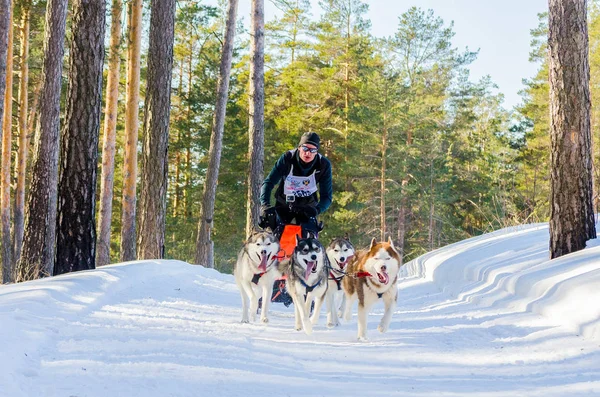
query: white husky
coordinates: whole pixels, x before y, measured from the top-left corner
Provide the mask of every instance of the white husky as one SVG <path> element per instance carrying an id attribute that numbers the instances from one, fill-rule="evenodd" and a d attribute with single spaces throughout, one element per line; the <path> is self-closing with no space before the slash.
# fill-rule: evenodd
<path id="1" fill-rule="evenodd" d="M 268 323 L 268 310 L 271 297 L 274 279 L 280 275 L 277 269 L 278 258 L 277 254 L 279 250 L 279 242 L 269 228 L 264 231 L 254 231 L 238 255 L 237 261 L 234 268 L 234 274 L 236 282 L 240 291 L 242 302 L 242 323 L 248 323 L 251 319 L 254 323 L 258 311 L 259 297 L 256 290 L 262 289 L 262 307 L 260 320 L 264 323 Z M 250 312 L 249 318 L 248 308 Z"/>
<path id="2" fill-rule="evenodd" d="M 385 312 L 378 327 L 379 332 L 386 332 L 391 321 L 391 317 L 396 306 L 398 293 L 397 282 L 400 265 L 400 257 L 390 238 L 387 242 L 378 243 L 374 238 L 368 251 L 358 251 L 355 260 L 349 264 L 347 273 L 353 276 L 343 278 L 343 286 L 346 297 L 346 304 L 344 318 L 348 322 L 352 315 L 351 311 L 353 301 L 358 300 L 358 340 L 367 340 L 367 318 L 370 308 L 380 299 L 384 300 Z"/>
<path id="3" fill-rule="evenodd" d="M 339 317 L 338 310 L 341 304 L 341 310 L 344 309 L 345 302 L 344 293 L 342 287 L 342 280 L 346 274 L 347 266 L 350 260 L 355 255 L 355 250 L 348 237 L 333 239 L 326 249 L 326 253 L 329 261 L 330 266 L 328 280 L 328 287 L 326 296 L 327 314 L 327 327 L 339 326 Z"/>
<path id="4" fill-rule="evenodd" d="M 297 238 L 297 244 L 291 257 L 287 260 L 281 263 L 280 270 L 287 275 L 286 287 L 293 300 L 295 309 L 295 326 L 296 330 L 304 330 L 307 335 L 311 335 L 313 326 L 318 320 L 320 309 L 324 300 L 327 289 L 327 271 L 325 251 L 323 247 L 317 239 L 311 237 L 304 239 Z M 315 304 L 313 316 L 309 319 L 311 305 L 314 299 Z"/>

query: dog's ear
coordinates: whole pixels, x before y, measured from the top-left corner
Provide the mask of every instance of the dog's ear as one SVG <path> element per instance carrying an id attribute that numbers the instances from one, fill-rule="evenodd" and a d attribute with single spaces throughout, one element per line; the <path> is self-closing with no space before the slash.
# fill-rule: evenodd
<path id="1" fill-rule="evenodd" d="M 295 235 L 296 241 L 296 245 L 298 245 L 300 240 L 300 238 L 298 234 Z"/>
<path id="2" fill-rule="evenodd" d="M 391 236 L 388 237 L 388 242 L 393 250 L 396 251 L 397 251 L 395 247 L 392 238 L 391 240 Z"/>
<path id="3" fill-rule="evenodd" d="M 312 232 L 310 230 L 307 234 L 307 238 L 311 239 L 315 239 L 316 237 L 316 235 Z"/>
<path id="4" fill-rule="evenodd" d="M 370 250 L 377 244 L 376 238 L 372 238 L 370 245 L 369 251 Z"/>
<path id="5" fill-rule="evenodd" d="M 263 229 L 263 231 L 268 233 L 273 234 L 273 229 L 272 231 L 271 227 L 267 226 L 267 227 Z"/>
<path id="6" fill-rule="evenodd" d="M 345 236 L 343 237 L 346 241 L 351 242 L 349 236 L 347 232 L 343 235 Z"/>

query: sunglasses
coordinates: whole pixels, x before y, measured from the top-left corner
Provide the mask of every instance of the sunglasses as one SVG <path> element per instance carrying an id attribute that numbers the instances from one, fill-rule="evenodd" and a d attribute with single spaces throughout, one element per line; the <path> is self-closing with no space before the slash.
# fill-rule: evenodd
<path id="1" fill-rule="evenodd" d="M 318 152 L 318 148 L 310 148 L 306 146 L 302 145 L 301 148 L 304 152 L 309 152 L 313 154 Z"/>

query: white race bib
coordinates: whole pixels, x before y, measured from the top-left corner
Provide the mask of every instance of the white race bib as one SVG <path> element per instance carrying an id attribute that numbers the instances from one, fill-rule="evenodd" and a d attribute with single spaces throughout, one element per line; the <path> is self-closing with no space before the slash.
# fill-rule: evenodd
<path id="1" fill-rule="evenodd" d="M 284 194 L 287 198 L 289 196 L 300 197 L 308 197 L 317 192 L 317 185 L 316 181 L 315 176 L 316 171 L 310 175 L 306 177 L 302 176 L 293 176 L 293 167 L 292 165 L 289 175 L 285 178 L 284 185 Z"/>

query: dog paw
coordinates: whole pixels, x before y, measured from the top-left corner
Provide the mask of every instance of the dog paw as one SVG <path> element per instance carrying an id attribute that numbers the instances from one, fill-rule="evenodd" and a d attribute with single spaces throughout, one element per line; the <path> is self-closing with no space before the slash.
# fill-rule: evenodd
<path id="1" fill-rule="evenodd" d="M 269 319 L 267 318 L 261 318 L 261 322 L 264 323 L 268 323 L 269 321 Z"/>
<path id="2" fill-rule="evenodd" d="M 344 321 L 348 322 L 352 320 L 352 314 L 350 313 L 345 313 L 343 317 Z"/>
<path id="3" fill-rule="evenodd" d="M 377 329 L 382 333 L 383 333 L 387 332 L 388 328 L 388 326 L 386 325 L 380 324 Z"/>
<path id="4" fill-rule="evenodd" d="M 241 322 L 243 324 L 248 324 L 249 322 L 249 320 L 247 319 L 242 319 Z"/>
<path id="5" fill-rule="evenodd" d="M 340 326 L 340 323 L 338 322 L 328 322 L 327 325 L 328 328 L 332 328 Z"/>
<path id="6" fill-rule="evenodd" d="M 304 330 L 306 334 L 307 335 L 311 335 L 313 331 L 312 326 L 312 324 L 307 324 L 307 325 L 304 329 Z"/>
<path id="7" fill-rule="evenodd" d="M 296 331 L 302 331 L 302 326 L 296 326 Z"/>
<path id="8" fill-rule="evenodd" d="M 357 340 L 359 341 L 357 342 L 368 342 L 368 338 L 365 336 L 358 336 Z"/>

